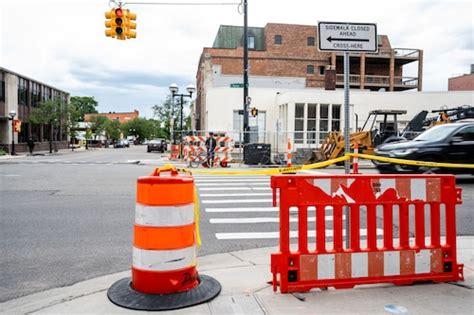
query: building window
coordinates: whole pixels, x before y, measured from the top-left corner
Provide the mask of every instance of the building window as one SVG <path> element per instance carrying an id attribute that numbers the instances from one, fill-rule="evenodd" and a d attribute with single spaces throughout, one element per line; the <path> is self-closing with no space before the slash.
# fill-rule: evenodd
<path id="1" fill-rule="evenodd" d="M 315 46 L 315 37 L 307 37 L 307 46 Z"/>
<path id="2" fill-rule="evenodd" d="M 324 75 L 325 73 L 325 66 L 320 66 L 318 67 L 319 73 L 319 75 Z"/>
<path id="3" fill-rule="evenodd" d="M 281 45 L 282 43 L 282 35 L 275 35 L 274 39 L 274 43 L 277 45 Z"/>
<path id="4" fill-rule="evenodd" d="M 21 105 L 27 105 L 27 101 L 28 85 L 28 81 L 22 78 L 19 78 L 18 85 L 18 104 Z"/>
<path id="5" fill-rule="evenodd" d="M 0 101 L 5 101 L 5 87 L 4 76 L 3 72 L 0 72 Z"/>
<path id="6" fill-rule="evenodd" d="M 317 130 L 316 132 L 317 104 L 308 104 L 307 123 L 307 143 L 310 144 L 315 144 L 316 142 Z"/>
<path id="7" fill-rule="evenodd" d="M 328 133 L 329 123 L 329 104 L 321 104 L 320 107 L 320 125 L 319 129 L 320 133 L 320 139 L 321 141 L 325 139 Z"/>
<path id="8" fill-rule="evenodd" d="M 250 143 L 258 143 L 267 142 L 268 138 L 266 132 L 265 133 L 266 127 L 266 111 L 259 110 L 257 117 L 250 116 L 249 119 Z M 233 114 L 233 132 L 239 132 L 240 135 L 238 135 L 233 139 L 243 139 L 243 135 L 241 134 L 242 130 L 243 122 L 243 115 L 239 115 L 239 111 L 234 109 Z"/>
<path id="9" fill-rule="evenodd" d="M 295 128 L 294 143 L 297 144 L 302 144 L 304 139 L 304 110 L 305 104 L 303 103 L 299 103 L 295 104 Z"/>
<path id="10" fill-rule="evenodd" d="M 341 105 L 332 104 L 332 113 L 331 130 L 334 131 L 340 131 L 341 129 L 340 121 L 341 119 Z"/>
<path id="11" fill-rule="evenodd" d="M 309 74 L 314 74 L 314 66 L 312 65 L 307 65 L 306 69 L 306 73 Z"/>
<path id="12" fill-rule="evenodd" d="M 249 36 L 248 39 L 248 49 L 255 49 L 255 37 L 253 36 Z"/>

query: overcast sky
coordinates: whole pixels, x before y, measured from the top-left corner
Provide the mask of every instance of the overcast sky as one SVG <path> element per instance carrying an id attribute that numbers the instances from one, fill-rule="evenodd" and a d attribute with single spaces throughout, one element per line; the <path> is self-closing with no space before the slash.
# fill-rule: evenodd
<path id="1" fill-rule="evenodd" d="M 108 0 L 0 0 L 0 66 L 28 76 L 76 95 L 93 96 L 99 103 L 99 110 L 105 112 L 139 110 L 141 116 L 152 117 L 151 106 L 162 102 L 168 92 L 169 83 L 177 82 L 183 92 L 189 83 L 194 84 L 199 58 L 203 47 L 211 47 L 220 24 L 243 25 L 243 16 L 238 13 L 237 6 L 159 6 L 130 4 L 126 7 L 137 13 L 137 39 L 120 41 L 105 37 L 104 12 L 110 9 Z M 378 33 L 388 35 L 393 48 L 418 48 L 424 50 L 424 78 L 423 87 L 425 91 L 446 91 L 448 77 L 469 72 L 473 57 L 473 5 L 471 0 L 449 1 L 416 0 L 378 1 L 360 0 L 356 1 L 276 0 L 249 0 L 249 26 L 263 27 L 267 23 L 280 23 L 316 25 L 318 21 L 333 21 L 378 23 Z M 239 0 L 185 0 L 185 2 L 239 2 Z M 149 0 L 140 0 L 136 2 L 154 2 Z M 415 69 L 408 69 L 407 75 Z"/>

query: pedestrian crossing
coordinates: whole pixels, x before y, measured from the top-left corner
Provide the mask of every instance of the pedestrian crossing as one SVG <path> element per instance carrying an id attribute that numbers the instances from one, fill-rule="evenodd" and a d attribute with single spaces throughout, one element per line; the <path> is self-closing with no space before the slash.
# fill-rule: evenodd
<path id="1" fill-rule="evenodd" d="M 202 217 L 210 224 L 213 235 L 218 241 L 252 240 L 274 240 L 276 245 L 279 238 L 279 207 L 274 207 L 272 203 L 272 191 L 270 185 L 270 176 L 261 175 L 253 176 L 238 176 L 226 175 L 222 176 L 208 175 L 194 175 L 195 183 L 200 197 L 201 209 L 204 213 Z M 296 208 L 290 208 L 290 238 L 294 239 L 298 237 L 298 220 Z M 316 238 L 315 224 L 316 220 L 314 207 L 308 207 L 308 238 Z M 332 207 L 328 206 L 326 210 L 326 236 L 329 240 L 333 236 L 332 225 Z M 362 228 L 360 232 L 361 237 L 366 237 L 367 231 Z M 377 228 L 377 234 L 382 236 L 382 230 Z"/>

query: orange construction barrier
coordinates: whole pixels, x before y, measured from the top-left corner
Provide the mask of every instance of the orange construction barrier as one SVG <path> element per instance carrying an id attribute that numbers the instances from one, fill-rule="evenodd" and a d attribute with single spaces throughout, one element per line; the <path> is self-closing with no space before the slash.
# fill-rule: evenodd
<path id="1" fill-rule="evenodd" d="M 445 282 L 463 280 L 463 265 L 458 263 L 456 257 L 456 205 L 461 203 L 461 189 L 455 186 L 455 177 L 451 175 L 350 175 L 276 175 L 271 178 L 274 206 L 277 201 L 275 193 L 279 192 L 280 214 L 280 251 L 271 255 L 271 271 L 273 275 L 273 290 L 279 285 L 282 293 L 308 291 L 314 288 L 350 288 L 356 285 L 390 282 L 399 285 L 422 281 Z M 290 231 L 290 210 L 297 210 L 298 231 Z M 343 239 L 346 232 L 349 236 L 350 246 L 343 247 Z M 297 250 L 291 249 L 290 238 L 297 238 Z M 343 224 L 345 219 L 349 220 L 349 231 L 344 231 Z M 343 215 L 343 207 L 349 207 L 349 218 Z M 309 248 L 308 241 L 312 237 L 315 241 L 315 247 Z M 410 233 L 415 233 L 414 241 L 410 243 Z M 427 227 L 425 222 L 429 222 L 429 238 L 426 234 Z M 410 231 L 410 220 L 415 229 Z M 330 230 L 326 221 L 332 221 Z M 327 246 L 330 238 L 333 246 Z M 314 215 L 309 221 L 309 212 Z M 398 226 L 398 233 L 393 229 Z M 444 239 L 441 234 L 444 229 Z"/>
<path id="2" fill-rule="evenodd" d="M 178 160 L 179 156 L 179 154 L 180 146 L 178 145 L 171 145 L 171 150 L 169 159 L 172 160 Z"/>
<path id="3" fill-rule="evenodd" d="M 291 144 L 291 140 L 292 139 L 288 138 L 287 149 L 287 167 L 291 167 L 292 165 L 292 159 Z"/>
<path id="4" fill-rule="evenodd" d="M 108 295 L 110 300 L 116 304 L 128 308 L 148 310 L 166 310 L 184 307 L 202 303 L 211 299 L 218 295 L 220 291 L 220 284 L 212 278 L 205 276 L 199 276 L 196 267 L 197 250 L 196 245 L 196 234 L 194 201 L 195 195 L 194 180 L 192 176 L 179 174 L 175 168 L 168 166 L 161 169 L 157 169 L 151 175 L 138 178 L 135 217 L 133 251 L 132 275 L 131 282 L 129 278 L 120 280 L 109 289 Z"/>

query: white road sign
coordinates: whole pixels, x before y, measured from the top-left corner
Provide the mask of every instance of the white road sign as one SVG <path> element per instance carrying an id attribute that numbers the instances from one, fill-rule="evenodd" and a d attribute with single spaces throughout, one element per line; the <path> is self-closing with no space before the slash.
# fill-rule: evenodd
<path id="1" fill-rule="evenodd" d="M 345 51 L 368 52 L 377 52 L 377 26 L 373 23 L 361 23 L 339 22 L 318 22 L 319 51 Z"/>

